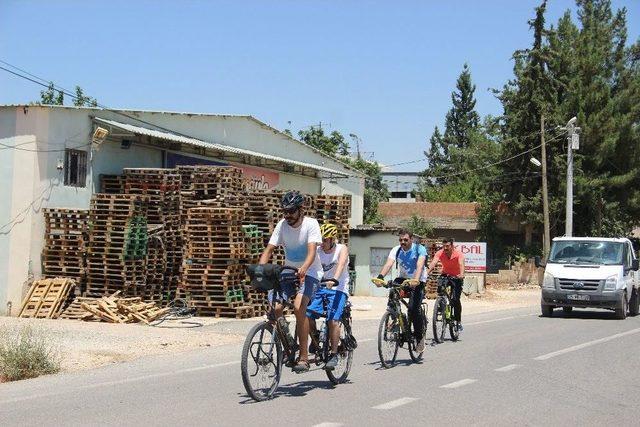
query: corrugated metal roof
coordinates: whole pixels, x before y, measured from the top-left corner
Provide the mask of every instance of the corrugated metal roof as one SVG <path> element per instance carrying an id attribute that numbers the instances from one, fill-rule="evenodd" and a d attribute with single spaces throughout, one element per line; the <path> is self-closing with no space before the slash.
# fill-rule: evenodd
<path id="1" fill-rule="evenodd" d="M 273 161 L 328 173 L 334 175 L 348 177 L 349 174 L 321 166 L 309 163 L 293 160 L 258 152 L 205 141 L 168 132 L 151 129 L 144 127 L 133 125 L 105 119 L 94 117 L 94 121 L 111 126 L 133 133 L 169 141 L 182 143 L 214 150 L 260 158 Z"/>

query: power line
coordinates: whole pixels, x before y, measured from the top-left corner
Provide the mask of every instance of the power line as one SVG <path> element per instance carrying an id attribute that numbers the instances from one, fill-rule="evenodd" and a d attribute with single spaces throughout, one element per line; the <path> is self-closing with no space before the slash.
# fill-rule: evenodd
<path id="1" fill-rule="evenodd" d="M 28 141 L 30 142 L 15 145 L 15 146 L 8 145 L 0 142 L 0 146 L 5 147 L 0 149 L 1 150 L 12 149 L 20 151 L 33 152 L 64 152 L 68 149 L 76 149 L 86 147 L 91 145 L 91 143 L 88 143 L 77 146 L 60 149 L 35 149 L 21 148 L 20 145 L 24 145 L 28 143 L 33 143 L 33 141 Z"/>

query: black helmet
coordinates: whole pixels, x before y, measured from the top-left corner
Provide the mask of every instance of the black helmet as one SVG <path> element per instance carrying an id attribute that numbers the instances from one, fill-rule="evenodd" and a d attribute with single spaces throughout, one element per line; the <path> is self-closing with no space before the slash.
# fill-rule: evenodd
<path id="1" fill-rule="evenodd" d="M 282 198 L 280 204 L 283 209 L 290 209 L 299 208 L 304 205 L 304 196 L 299 193 L 301 192 L 295 191 L 288 191 Z"/>

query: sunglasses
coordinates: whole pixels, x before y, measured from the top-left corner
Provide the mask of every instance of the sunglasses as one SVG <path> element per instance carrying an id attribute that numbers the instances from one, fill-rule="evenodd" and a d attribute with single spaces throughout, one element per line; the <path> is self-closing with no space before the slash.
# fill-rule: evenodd
<path id="1" fill-rule="evenodd" d="M 412 239 L 408 238 L 400 238 L 399 241 L 402 242 L 408 242 Z"/>
<path id="2" fill-rule="evenodd" d="M 298 210 L 297 208 L 292 208 L 294 209 L 283 209 L 284 215 L 291 215 L 295 214 Z"/>

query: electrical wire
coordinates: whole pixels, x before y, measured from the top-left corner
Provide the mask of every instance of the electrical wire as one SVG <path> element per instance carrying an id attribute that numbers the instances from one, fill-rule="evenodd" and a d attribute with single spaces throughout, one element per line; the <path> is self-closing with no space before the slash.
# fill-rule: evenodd
<path id="1" fill-rule="evenodd" d="M 186 321 L 186 319 L 192 318 L 195 314 L 195 309 L 190 307 L 185 299 L 177 298 L 169 303 L 168 308 L 170 309 L 168 313 L 149 323 L 150 326 L 166 328 L 175 328 L 175 326 L 160 326 L 163 322 L 170 320 L 180 320 L 180 324 L 186 325 L 185 328 L 201 327 L 204 325 L 200 322 L 192 321 Z"/>

